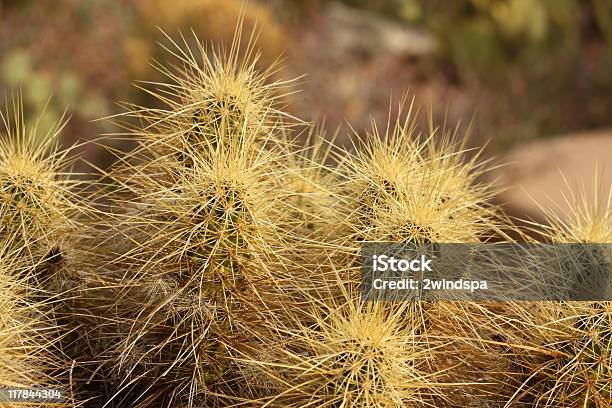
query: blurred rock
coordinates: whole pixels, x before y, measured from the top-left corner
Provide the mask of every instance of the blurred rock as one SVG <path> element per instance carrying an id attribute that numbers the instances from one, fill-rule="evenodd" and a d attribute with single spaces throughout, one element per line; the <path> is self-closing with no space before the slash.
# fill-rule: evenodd
<path id="1" fill-rule="evenodd" d="M 542 139 L 515 147 L 500 161 L 506 164 L 495 172 L 494 176 L 498 177 L 498 186 L 508 189 L 500 195 L 500 201 L 506 205 L 509 213 L 522 218 L 529 218 L 541 221 L 543 217 L 542 207 L 563 214 L 568 210 L 571 199 L 570 191 L 583 187 L 589 198 L 594 199 L 594 189 L 596 185 L 601 189 L 599 199 L 607 200 L 612 183 L 612 129 L 569 134 L 552 139 Z M 595 174 L 600 178 L 595 184 Z"/>
<path id="2" fill-rule="evenodd" d="M 374 13 L 349 7 L 337 2 L 332 2 L 327 7 L 326 14 L 333 24 L 333 31 L 332 36 L 335 46 L 342 49 L 357 50 L 370 54 L 385 53 L 398 57 L 413 57 L 433 54 L 439 48 L 436 40 L 432 34 L 424 30 L 404 24 L 397 23 Z"/>

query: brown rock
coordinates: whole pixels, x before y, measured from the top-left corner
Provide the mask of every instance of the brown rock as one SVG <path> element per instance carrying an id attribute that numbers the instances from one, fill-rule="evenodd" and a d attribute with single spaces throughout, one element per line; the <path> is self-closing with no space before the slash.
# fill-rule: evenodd
<path id="1" fill-rule="evenodd" d="M 543 217 L 542 208 L 551 208 L 561 215 L 568 210 L 571 200 L 569 192 L 583 187 L 589 198 L 594 200 L 595 185 L 599 187 L 599 200 L 607 200 L 612 183 L 612 129 L 602 130 L 565 135 L 552 139 L 543 139 L 520 145 L 512 149 L 501 161 L 507 164 L 495 172 L 499 186 L 506 189 L 498 198 L 507 206 L 508 212 L 515 216 L 534 219 L 540 221 Z M 599 179 L 595 184 L 596 173 Z"/>

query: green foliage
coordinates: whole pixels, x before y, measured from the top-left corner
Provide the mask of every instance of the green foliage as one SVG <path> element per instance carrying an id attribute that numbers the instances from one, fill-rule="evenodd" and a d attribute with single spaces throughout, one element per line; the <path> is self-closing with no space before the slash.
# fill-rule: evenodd
<path id="1" fill-rule="evenodd" d="M 17 48 L 12 50 L 0 58 L 0 82 L 14 89 L 21 89 L 23 97 L 24 108 L 27 114 L 38 118 L 39 131 L 44 133 L 52 129 L 54 124 L 60 121 L 67 107 L 86 118 L 93 119 L 107 114 L 108 110 L 107 102 L 99 97 L 88 95 L 82 78 L 77 74 L 69 70 L 64 71 L 56 78 L 46 70 L 38 67 L 34 57 L 30 52 L 24 49 Z"/>

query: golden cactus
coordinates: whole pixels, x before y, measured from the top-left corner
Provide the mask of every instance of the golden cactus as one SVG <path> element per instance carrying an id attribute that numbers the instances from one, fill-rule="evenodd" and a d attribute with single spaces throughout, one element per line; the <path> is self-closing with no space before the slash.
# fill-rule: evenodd
<path id="1" fill-rule="evenodd" d="M 254 48 L 254 39 L 250 39 L 243 53 L 238 52 L 242 42 L 242 29 L 238 28 L 230 49 L 209 49 L 198 40 L 196 52 L 190 49 L 187 39 L 183 36 L 179 42 L 167 37 L 170 44 L 164 49 L 177 60 L 176 64 L 158 65 L 158 70 L 167 78 L 167 83 L 156 83 L 157 89 L 146 90 L 166 107 L 158 109 L 135 106 L 130 106 L 131 111 L 125 116 L 133 116 L 145 123 L 141 128 L 131 129 L 133 134 L 152 140 L 143 147 L 155 156 L 174 155 L 180 160 L 187 160 L 191 151 L 214 154 L 219 143 L 229 138 L 244 135 L 253 135 L 258 143 L 264 144 L 275 139 L 273 129 L 281 128 L 290 116 L 281 111 L 280 101 L 286 94 L 289 81 L 283 82 L 279 81 L 273 82 L 271 78 L 278 68 L 276 63 L 264 70 L 258 68 L 259 55 Z"/>
<path id="2" fill-rule="evenodd" d="M 335 283 L 330 281 L 314 298 L 311 291 L 303 293 L 306 303 L 301 308 L 294 305 L 285 309 L 284 318 L 270 330 L 278 332 L 277 338 L 282 340 L 278 348 L 272 347 L 267 354 L 244 355 L 242 363 L 258 373 L 264 391 L 258 402 L 263 406 L 302 407 L 306 406 L 329 407 L 345 406 L 360 407 L 394 406 L 399 407 L 424 406 L 436 395 L 440 395 L 439 373 L 431 370 L 435 347 L 428 347 L 428 338 L 424 329 L 422 312 L 418 303 L 361 302 L 346 285 L 338 272 Z"/>
<path id="3" fill-rule="evenodd" d="M 75 215 L 81 208 L 75 192 L 75 181 L 68 178 L 66 173 L 71 163 L 68 157 L 70 150 L 58 150 L 58 135 L 66 122 L 60 122 L 43 134 L 38 128 L 38 122 L 28 127 L 24 118 L 20 100 L 13 100 L 13 119 L 7 107 L 6 113 L 1 115 L 4 127 L 0 139 L 0 237 L 12 237 L 14 248 L 20 248 L 31 256 L 31 261 L 36 264 L 57 247 L 76 226 Z"/>
<path id="4" fill-rule="evenodd" d="M 350 149 L 335 148 L 324 139 L 322 129 L 307 125 L 306 148 L 293 139 L 298 120 L 283 111 L 281 99 L 289 93 L 286 82 L 274 80 L 278 64 L 261 71 L 253 34 L 244 47 L 240 22 L 230 49 L 207 47 L 196 39 L 169 40 L 165 49 L 176 62 L 156 66 L 168 83 L 151 82 L 145 87 L 160 107 L 127 106 L 125 129 L 138 146 L 104 176 L 108 186 L 96 198 L 103 217 L 80 222 L 78 212 L 93 214 L 66 173 L 70 150 L 59 150 L 55 141 L 64 121 L 44 135 L 25 125 L 19 102 L 14 103 L 15 119 L 3 114 L 4 129 L 0 145 L 0 386 L 56 385 L 65 373 L 64 358 L 51 359 L 56 349 L 68 350 L 74 359 L 69 386 L 105 406 L 155 407 L 248 406 L 291 407 L 376 407 L 561 406 L 610 407 L 612 324 L 610 302 L 498 303 L 423 301 L 364 302 L 359 295 L 358 248 L 367 242 L 487 244 L 491 239 L 513 242 L 506 233 L 513 226 L 491 202 L 496 189 L 479 179 L 487 171 L 481 148 L 470 151 L 462 134 L 433 124 L 419 132 L 414 104 L 382 132 L 377 125 Z M 612 194 L 600 207 L 590 208 L 585 196 L 574 194 L 575 210 L 566 220 L 552 215 L 543 235 L 555 243 L 578 243 L 597 259 L 610 263 L 609 247 L 601 246 L 590 251 L 586 243 L 609 243 Z M 534 255 L 531 275 L 559 281 L 556 289 L 593 271 L 572 272 L 564 257 L 547 262 Z M 179 2 L 176 18 L 181 21 L 188 3 Z"/>
<path id="5" fill-rule="evenodd" d="M 612 303 L 608 301 L 586 302 L 560 302 L 540 303 L 522 311 L 523 339 L 520 343 L 527 351 L 519 361 L 525 374 L 525 381 L 515 394 L 516 400 L 532 400 L 537 407 L 580 406 L 598 408 L 608 407 L 612 402 L 611 380 L 612 376 Z M 565 217 L 549 211 L 549 226 L 544 227 L 544 234 L 562 248 L 568 246 L 568 251 L 559 250 L 564 260 L 569 257 L 570 266 L 564 266 L 567 262 L 556 262 L 557 279 L 567 285 L 577 281 L 592 279 L 603 284 L 603 293 L 606 298 L 610 296 L 610 277 L 612 230 L 612 193 L 605 197 L 601 197 L 602 186 L 596 184 L 599 176 L 595 175 L 595 195 L 591 201 L 582 187 L 574 191 L 566 198 L 571 210 Z M 585 264 L 574 259 L 577 255 L 586 256 L 589 263 Z"/>
<path id="6" fill-rule="evenodd" d="M 347 230 L 349 240 L 411 242 L 479 242 L 500 231 L 496 223 L 499 219 L 494 207 L 488 203 L 494 192 L 487 186 L 478 184 L 476 180 L 483 170 L 477 154 L 469 160 L 464 160 L 465 145 L 459 142 L 456 134 L 432 127 L 424 141 L 419 141 L 411 106 L 405 118 L 388 127 L 382 136 L 376 126 L 357 147 L 358 151 L 353 154 L 347 151 L 340 153 L 346 158 L 340 164 L 344 177 L 342 196 L 350 201 L 342 217 Z"/>
<path id="7" fill-rule="evenodd" d="M 232 357 L 241 350 L 261 343 L 260 322 L 272 315 L 280 300 L 268 294 L 288 276 L 287 268 L 295 263 L 292 248 L 297 240 L 292 232 L 301 222 L 288 208 L 290 193 L 282 183 L 288 171 L 281 161 L 290 154 L 279 142 L 285 114 L 278 110 L 275 92 L 279 85 L 266 83 L 267 73 L 258 73 L 249 51 L 243 60 L 236 54 L 241 34 L 239 29 L 234 44 L 228 53 L 217 51 L 211 55 L 200 45 L 198 60 L 186 47 L 169 50 L 182 61 L 178 72 L 162 69 L 173 82 L 163 90 L 151 91 L 168 106 L 164 110 L 139 108 L 126 114 L 141 117 L 146 125 L 132 130 L 140 146 L 109 174 L 117 188 L 110 196 L 112 212 L 108 217 L 109 231 L 103 233 L 101 248 L 110 252 L 110 262 L 104 278 L 113 288 L 113 300 L 100 312 L 114 316 L 109 328 L 112 345 L 101 353 L 114 367 L 110 374 L 118 384 L 115 401 L 142 393 L 131 402 L 145 407 L 152 403 L 223 406 L 241 391 L 240 376 Z"/>
<path id="8" fill-rule="evenodd" d="M 27 400 L 1 403 L 3 407 L 76 407 L 70 384 L 61 380 L 67 378 L 66 373 L 69 368 L 69 364 L 59 345 L 62 334 L 62 330 L 53 316 L 54 305 L 52 296 L 41 301 L 40 288 L 32 287 L 34 268 L 26 262 L 20 261 L 12 244 L 1 244 L 0 251 L 0 389 L 55 387 L 61 389 L 63 401 L 36 402 L 28 403 Z"/>

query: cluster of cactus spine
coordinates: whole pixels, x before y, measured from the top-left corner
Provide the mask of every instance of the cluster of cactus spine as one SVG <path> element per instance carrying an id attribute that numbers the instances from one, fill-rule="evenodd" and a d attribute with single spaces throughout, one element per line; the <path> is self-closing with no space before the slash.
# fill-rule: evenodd
<path id="1" fill-rule="evenodd" d="M 547 407 L 568 406 L 582 406 L 592 408 L 608 407 L 612 402 L 612 301 L 582 302 L 544 302 L 521 308 L 519 314 L 524 333 L 518 344 L 526 350 L 520 356 L 521 371 L 525 373 L 524 382 L 516 393 L 517 398 L 529 395 L 537 406 Z M 584 245 L 582 253 L 595 261 L 593 265 L 601 264 L 608 271 L 593 267 L 584 270 L 579 264 L 574 267 L 581 275 L 574 278 L 583 279 L 593 278 L 609 296 L 610 292 L 609 267 L 612 256 L 610 243 L 612 239 L 612 191 L 605 197 L 605 186 L 598 184 L 600 174 L 594 173 L 593 195 L 589 196 L 584 186 L 572 189 L 569 196 L 564 197 L 570 211 L 563 219 L 553 210 L 548 210 L 548 226 L 541 230 L 552 242 L 574 248 Z M 602 272 L 606 275 L 597 277 Z"/>
<path id="2" fill-rule="evenodd" d="M 275 380 L 274 394 L 266 401 L 264 406 L 281 406 L 292 407 L 315 406 L 325 407 L 348 406 L 362 407 L 375 406 L 407 406 L 425 404 L 433 395 L 441 393 L 438 381 L 439 373 L 431 371 L 430 363 L 436 350 L 428 348 L 426 335 L 422 329 L 418 306 L 407 302 L 399 305 L 391 306 L 382 302 L 363 303 L 349 292 L 341 290 L 344 296 L 334 296 L 324 301 L 314 299 L 308 310 L 309 315 L 306 319 L 300 318 L 279 329 L 286 341 L 284 350 L 268 356 L 268 361 L 250 362 L 267 369 L 268 375 Z"/>
<path id="3" fill-rule="evenodd" d="M 500 229 L 495 222 L 495 208 L 488 203 L 494 193 L 484 186 L 479 186 L 474 182 L 481 172 L 482 165 L 477 161 L 478 155 L 472 160 L 463 161 L 464 150 L 458 136 L 443 129 L 433 129 L 424 141 L 419 141 L 415 128 L 416 115 L 411 104 L 404 121 L 399 120 L 393 127 L 389 124 L 384 135 L 380 135 L 377 127 L 358 144 L 356 153 L 340 152 L 345 159 L 340 163 L 344 190 L 338 193 L 352 201 L 346 206 L 341 218 L 352 233 L 347 237 L 351 243 L 360 240 L 370 241 L 455 242 L 481 242 Z"/>
<path id="4" fill-rule="evenodd" d="M 70 333 L 62 319 L 67 299 L 75 294 L 71 291 L 76 288 L 75 270 L 71 270 L 73 254 L 69 236 L 77 226 L 76 214 L 87 206 L 81 204 L 75 193 L 76 182 L 68 178 L 66 172 L 70 165 L 69 150 L 59 150 L 57 137 L 66 122 L 59 123 L 45 133 L 39 131 L 38 122 L 26 123 L 20 97 L 7 104 L 7 111 L 1 114 L 3 129 L 0 135 L 0 349 L 0 386 L 4 389 L 52 387 L 62 387 L 64 401 L 42 402 L 15 401 L 3 403 L 3 406 L 70 407 L 79 406 L 68 383 L 70 363 L 63 349 L 64 340 Z"/>
<path id="5" fill-rule="evenodd" d="M 115 407 L 219 406 L 324 407 L 568 406 L 605 407 L 610 405 L 612 335 L 610 302 L 581 303 L 363 302 L 359 292 L 359 246 L 365 242 L 454 243 L 514 242 L 506 233 L 515 228 L 491 201 L 496 191 L 478 178 L 487 170 L 481 150 L 469 151 L 459 132 L 432 125 L 421 133 L 413 103 L 381 132 L 377 124 L 351 148 L 337 148 L 324 139 L 324 130 L 301 122 L 282 110 L 281 99 L 290 93 L 290 82 L 272 81 L 277 69 L 260 70 L 253 42 L 242 48 L 240 28 L 230 50 L 211 49 L 182 37 L 165 48 L 179 62 L 158 67 L 169 83 L 154 83 L 148 91 L 163 107 L 128 106 L 125 128 L 138 147 L 123 155 L 99 184 L 98 202 L 87 204 L 65 172 L 68 151 L 58 151 L 52 142 L 61 125 L 39 141 L 18 113 L 14 126 L 3 116 L 7 133 L 0 143 L 0 243 L 3 249 L 0 259 L 0 386 L 62 384 L 96 406 Z M 569 222 L 551 216 L 549 228 L 538 227 L 554 243 L 610 243 L 611 198 L 592 212 L 581 195 Z M 65 361 L 48 359 L 61 343 L 74 361 L 70 379 L 64 375 Z M 298 144 L 302 134 L 308 134 L 306 148 Z M 46 323 L 42 333 L 31 330 Z M 546 270 L 552 277 L 564 272 Z"/>
<path id="6" fill-rule="evenodd" d="M 36 123 L 28 129 L 25 122 L 19 100 L 14 100 L 12 113 L 8 110 L 2 117 L 4 130 L 0 144 L 0 180 L 2 200 L 0 204 L 0 232 L 3 236 L 15 238 L 14 245 L 31 251 L 34 247 L 41 247 L 42 251 L 49 250 L 70 226 L 70 219 L 66 216 L 72 209 L 71 202 L 65 192 L 69 191 L 66 180 L 61 179 L 60 173 L 64 164 L 63 160 L 67 152 L 56 152 L 54 145 L 57 141 L 57 136 L 65 123 L 61 122 L 46 134 L 39 136 Z M 16 116 L 12 120 L 11 115 Z"/>
<path id="7" fill-rule="evenodd" d="M 11 255 L 7 254 L 8 249 L 3 247 L 3 252 L 0 256 L 0 385 L 3 389 L 23 387 L 30 387 L 51 384 L 49 376 L 57 368 L 53 353 L 53 336 L 57 334 L 53 332 L 53 325 L 49 326 L 47 317 L 44 313 L 47 306 L 33 299 L 25 271 L 19 270 L 18 263 Z M 17 270 L 22 276 L 17 277 Z"/>
<path id="8" fill-rule="evenodd" d="M 168 109 L 135 108 L 126 115 L 138 115 L 147 125 L 133 132 L 139 145 L 135 152 L 109 174 L 118 188 L 111 195 L 113 214 L 108 223 L 108 237 L 102 245 L 116 262 L 116 268 L 107 274 L 106 279 L 116 285 L 115 302 L 108 305 L 108 310 L 119 310 L 108 350 L 103 353 L 113 368 L 107 375 L 118 383 L 115 400 L 119 401 L 127 394 L 152 390 L 143 400 L 134 402 L 147 406 L 154 400 L 158 402 L 223 405 L 235 394 L 241 380 L 235 374 L 233 357 L 243 349 L 260 343 L 262 322 L 275 306 L 268 304 L 273 288 L 287 275 L 286 266 L 294 255 L 290 248 L 297 243 L 289 231 L 299 225 L 287 213 L 290 193 L 279 179 L 289 171 L 283 163 L 287 148 L 280 143 L 280 136 L 287 126 L 275 100 L 281 87 L 263 83 L 269 74 L 255 70 L 256 57 L 247 52 L 246 62 L 241 62 L 236 54 L 241 35 L 238 30 L 236 42 L 228 52 L 217 50 L 210 55 L 200 43 L 195 54 L 173 43 L 181 69 L 177 73 L 161 68 L 171 81 L 163 92 L 151 92 L 163 102 L 168 102 Z M 169 386 L 178 391 L 169 394 Z"/>

